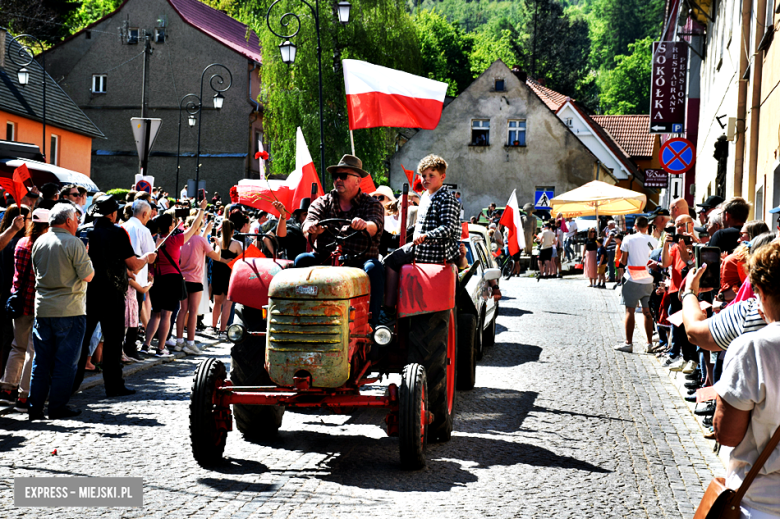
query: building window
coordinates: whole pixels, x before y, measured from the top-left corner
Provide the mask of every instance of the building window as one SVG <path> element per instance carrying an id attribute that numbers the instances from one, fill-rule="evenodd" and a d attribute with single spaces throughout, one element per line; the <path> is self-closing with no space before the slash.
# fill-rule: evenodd
<path id="1" fill-rule="evenodd" d="M 8 121 L 6 125 L 6 141 L 15 141 L 15 123 Z"/>
<path id="2" fill-rule="evenodd" d="M 138 44 L 139 40 L 139 29 L 137 28 L 129 28 L 128 30 L 127 43 L 130 44 Z"/>
<path id="3" fill-rule="evenodd" d="M 59 153 L 59 136 L 52 134 L 51 137 L 50 146 L 49 163 L 54 165 L 58 165 Z"/>
<path id="4" fill-rule="evenodd" d="M 505 83 L 503 78 L 496 78 L 495 81 L 495 91 L 497 92 L 501 92 L 505 91 Z"/>
<path id="5" fill-rule="evenodd" d="M 526 120 L 510 120 L 508 123 L 508 131 L 507 146 L 526 146 Z"/>
<path id="6" fill-rule="evenodd" d="M 567 127 L 572 128 L 573 124 L 573 118 L 564 118 L 564 122 Z"/>
<path id="7" fill-rule="evenodd" d="M 106 89 L 107 77 L 105 74 L 99 75 L 101 74 L 96 74 L 92 76 L 92 94 L 99 93 L 106 93 Z"/>
<path id="8" fill-rule="evenodd" d="M 160 44 L 165 42 L 165 29 L 163 28 L 155 28 L 154 35 L 154 42 Z"/>
<path id="9" fill-rule="evenodd" d="M 471 145 L 478 146 L 489 146 L 489 136 L 490 120 L 472 120 L 472 128 Z"/>

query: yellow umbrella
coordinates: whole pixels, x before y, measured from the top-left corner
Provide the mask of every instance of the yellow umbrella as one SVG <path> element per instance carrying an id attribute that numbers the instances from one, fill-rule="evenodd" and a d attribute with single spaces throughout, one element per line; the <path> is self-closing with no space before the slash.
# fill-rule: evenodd
<path id="1" fill-rule="evenodd" d="M 620 215 L 642 213 L 647 201 L 646 195 L 599 181 L 592 181 L 580 187 L 555 197 L 551 201 L 551 215 L 562 213 L 564 217 L 568 217 L 608 215 Z"/>

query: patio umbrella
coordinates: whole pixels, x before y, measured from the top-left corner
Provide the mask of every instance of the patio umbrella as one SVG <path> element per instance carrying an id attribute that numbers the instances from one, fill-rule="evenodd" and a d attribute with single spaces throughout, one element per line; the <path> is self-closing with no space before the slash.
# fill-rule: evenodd
<path id="1" fill-rule="evenodd" d="M 639 213 L 643 211 L 647 201 L 646 195 L 599 181 L 592 181 L 580 187 L 551 199 L 552 215 L 562 213 L 564 217 L 590 216 L 594 215 L 598 218 L 599 214 L 606 215 L 621 215 Z"/>

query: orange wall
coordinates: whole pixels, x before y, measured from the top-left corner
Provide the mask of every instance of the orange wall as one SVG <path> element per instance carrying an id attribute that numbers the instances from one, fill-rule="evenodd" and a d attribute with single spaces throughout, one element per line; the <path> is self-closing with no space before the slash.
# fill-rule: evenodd
<path id="1" fill-rule="evenodd" d="M 61 129 L 47 124 L 46 129 L 46 152 L 47 162 L 49 161 L 51 136 L 53 134 L 59 136 L 59 156 L 55 165 L 90 176 L 91 166 L 92 138 L 70 131 Z M 0 110 L 0 139 L 5 140 L 6 122 L 12 122 L 16 125 L 14 141 L 28 143 L 40 146 L 42 135 L 42 123 Z"/>

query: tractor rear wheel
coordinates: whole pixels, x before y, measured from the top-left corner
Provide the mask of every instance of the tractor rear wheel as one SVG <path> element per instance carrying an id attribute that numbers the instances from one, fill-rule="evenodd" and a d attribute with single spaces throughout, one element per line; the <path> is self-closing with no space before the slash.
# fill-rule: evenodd
<path id="1" fill-rule="evenodd" d="M 458 371 L 457 386 L 457 390 L 470 390 L 474 388 L 475 384 L 476 371 L 477 339 L 478 332 L 477 327 L 477 317 L 472 314 L 460 314 L 458 317 L 458 345 L 457 373 Z"/>
<path id="2" fill-rule="evenodd" d="M 421 469 L 426 466 L 425 452 L 428 434 L 427 414 L 428 406 L 428 394 L 426 377 L 424 368 L 419 364 L 408 364 L 404 367 L 399 395 L 399 442 L 401 463 L 403 468 L 409 470 Z"/>
<path id="3" fill-rule="evenodd" d="M 194 458 L 200 465 L 205 466 L 217 464 L 222 460 L 227 434 L 227 429 L 218 426 L 216 414 L 217 409 L 213 402 L 213 398 L 217 387 L 226 379 L 226 372 L 224 364 L 219 360 L 211 358 L 200 364 L 196 371 L 191 390 L 190 413 L 190 430 L 191 444 Z"/>
<path id="4" fill-rule="evenodd" d="M 408 340 L 408 363 L 418 363 L 424 367 L 428 384 L 428 392 L 429 410 L 434 413 L 434 421 L 429 428 L 428 441 L 449 441 L 453 427 L 455 396 L 456 361 L 457 357 L 455 320 L 453 309 L 410 317 Z"/>
<path id="5" fill-rule="evenodd" d="M 275 386 L 265 368 L 265 338 L 248 335 L 241 343 L 235 344 L 231 350 L 231 360 L 230 379 L 234 386 Z M 233 408 L 237 428 L 246 439 L 257 441 L 267 440 L 276 436 L 283 419 L 284 406 L 266 406 L 235 404 Z M 235 321 L 245 325 L 249 331 L 257 331 L 261 327 L 265 331 L 265 323 L 251 319 L 247 319 L 247 310 L 256 310 L 244 307 L 240 315 L 237 311 Z"/>
<path id="6" fill-rule="evenodd" d="M 231 363 L 230 380 L 236 386 L 275 386 L 264 367 L 265 357 L 265 347 L 258 344 L 262 340 L 250 336 L 242 342 L 233 346 L 231 353 Z M 235 404 L 233 408 L 237 428 L 247 440 L 263 441 L 272 438 L 276 435 L 282 422 L 284 411 L 284 406 L 270 406 Z"/>

